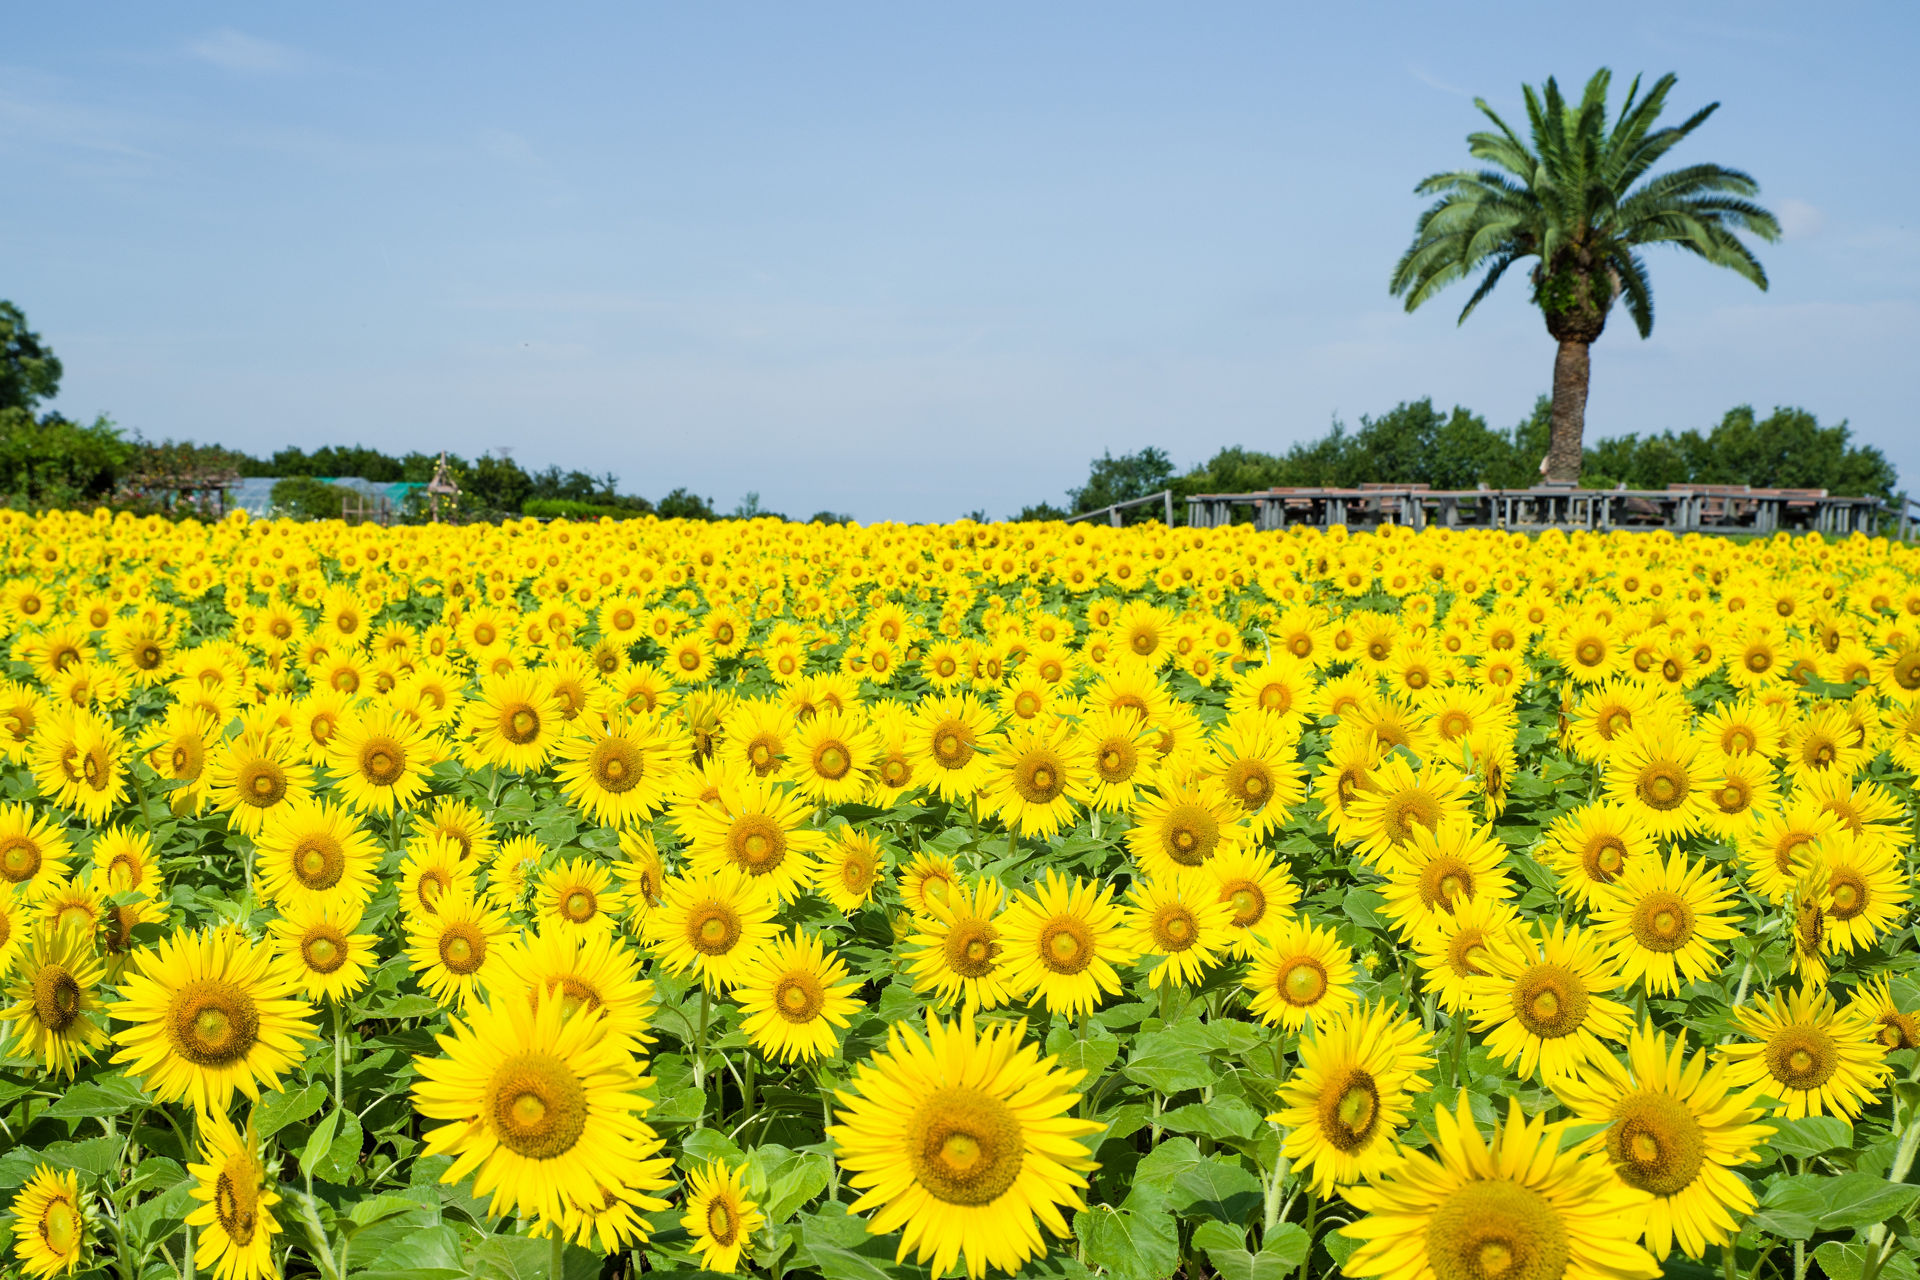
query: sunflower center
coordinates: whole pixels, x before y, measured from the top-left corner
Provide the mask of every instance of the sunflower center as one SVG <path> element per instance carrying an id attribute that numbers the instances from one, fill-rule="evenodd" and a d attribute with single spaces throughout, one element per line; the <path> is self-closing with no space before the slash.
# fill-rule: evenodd
<path id="1" fill-rule="evenodd" d="M 1583 666 L 1590 667 L 1598 664 L 1604 658 L 1605 650 L 1603 644 L 1589 637 L 1579 642 L 1575 649 L 1576 661 Z"/>
<path id="2" fill-rule="evenodd" d="M 82 1235 L 82 1219 L 71 1202 L 63 1197 L 49 1202 L 40 1223 L 40 1232 L 47 1245 L 57 1254 L 74 1254 L 78 1251 Z"/>
<path id="3" fill-rule="evenodd" d="M 1316 1003 L 1325 995 L 1329 984 L 1326 970 L 1319 960 L 1310 957 L 1294 957 L 1280 968 L 1276 990 L 1282 998 L 1295 1007 L 1307 1007 Z"/>
<path id="4" fill-rule="evenodd" d="M 438 949 L 442 965 L 451 973 L 462 976 L 476 972 L 485 960 L 487 948 L 485 934 L 468 924 L 454 923 L 445 927 L 439 940 Z"/>
<path id="5" fill-rule="evenodd" d="M 1791 1090 L 1808 1091 L 1817 1089 L 1833 1075 L 1838 1065 L 1837 1047 L 1831 1037 L 1823 1030 L 1813 1025 L 1788 1026 L 1774 1035 L 1767 1045 L 1763 1057 L 1774 1079 Z"/>
<path id="6" fill-rule="evenodd" d="M 1477 929 L 1463 930 L 1448 942 L 1447 957 L 1448 964 L 1455 974 L 1461 977 L 1479 976 L 1487 972 L 1478 962 L 1486 956 L 1486 938 L 1484 930 Z"/>
<path id="7" fill-rule="evenodd" d="M 1138 750 L 1132 742 L 1123 738 L 1113 738 L 1102 743 L 1096 757 L 1096 770 L 1104 782 L 1116 784 L 1124 782 L 1132 777 L 1138 767 Z"/>
<path id="8" fill-rule="evenodd" d="M 814 770 L 820 776 L 831 781 L 836 781 L 846 776 L 851 767 L 850 753 L 846 745 L 836 742 L 827 742 L 816 748 L 814 755 Z"/>
<path id="9" fill-rule="evenodd" d="M 45 1029 L 55 1032 L 64 1031 L 78 1019 L 82 1004 L 82 992 L 78 982 L 68 969 L 59 964 L 46 964 L 37 971 L 32 981 L 32 1001 L 35 1020 Z"/>
<path id="10" fill-rule="evenodd" d="M 776 985 L 774 993 L 774 1007 L 780 1016 L 790 1023 L 803 1024 L 813 1021 L 820 1013 L 824 1005 L 824 991 L 819 981 L 811 972 L 794 970 L 783 974 Z"/>
<path id="11" fill-rule="evenodd" d="M 937 726 L 932 736 L 934 758 L 941 767 L 951 770 L 963 769 L 975 755 L 974 733 L 961 721 L 949 719 Z"/>
<path id="12" fill-rule="evenodd" d="M 1864 912 L 1869 900 L 1867 887 L 1863 879 L 1850 869 L 1843 869 L 1832 872 L 1830 879 L 1830 913 L 1838 920 L 1849 920 Z"/>
<path id="13" fill-rule="evenodd" d="M 1264 917 L 1267 905 L 1266 896 L 1257 884 L 1249 880 L 1237 880 L 1221 886 L 1221 901 L 1229 903 L 1233 909 L 1233 926 L 1243 929 Z"/>
<path id="14" fill-rule="evenodd" d="M 1269 682 L 1260 689 L 1258 696 L 1258 703 L 1261 708 L 1270 712 L 1283 713 L 1289 710 L 1293 702 L 1293 691 L 1288 685 L 1278 682 Z"/>
<path id="15" fill-rule="evenodd" d="M 379 738 L 371 741 L 361 749 L 361 771 L 366 780 L 374 786 L 392 787 L 404 773 L 405 755 L 403 748 L 391 738 Z"/>
<path id="16" fill-rule="evenodd" d="M 1618 836 L 1607 835 L 1590 844 L 1583 860 L 1590 877 L 1603 883 L 1611 883 L 1623 868 L 1627 853 L 1626 845 Z"/>
<path id="17" fill-rule="evenodd" d="M 1181 803 L 1175 805 L 1163 821 L 1163 847 L 1168 856 L 1175 862 L 1188 867 L 1199 867 L 1211 856 L 1219 842 L 1219 825 L 1217 819 L 1200 804 Z"/>
<path id="18" fill-rule="evenodd" d="M 1589 998 L 1584 984 L 1574 972 L 1564 966 L 1549 963 L 1531 965 L 1521 976 L 1512 991 L 1512 1005 L 1516 1018 L 1528 1032 L 1543 1039 L 1555 1039 L 1572 1034 L 1583 1024 L 1588 1010 Z"/>
<path id="19" fill-rule="evenodd" d="M 175 993 L 169 1007 L 167 1024 L 171 1046 L 179 1056 L 196 1065 L 214 1067 L 230 1065 L 245 1058 L 257 1041 L 259 1027 L 257 1011 L 252 996 L 238 985 L 223 978 L 202 978 L 188 982 Z"/>
<path id="20" fill-rule="evenodd" d="M 1372 1075 L 1363 1069 L 1355 1067 L 1348 1070 L 1343 1078 L 1329 1083 L 1322 1093 L 1318 1117 L 1322 1134 L 1335 1148 L 1343 1152 L 1350 1152 L 1366 1144 L 1375 1131 L 1379 1115 L 1379 1089 Z"/>
<path id="21" fill-rule="evenodd" d="M 1560 1280 L 1572 1258 L 1566 1231 L 1557 1211 L 1539 1192 L 1504 1179 L 1468 1181 L 1449 1194 L 1430 1216 L 1426 1237 L 1428 1257 L 1437 1280 Z"/>
<path id="22" fill-rule="evenodd" d="M 765 776 L 777 762 L 777 744 L 769 738 L 763 736 L 752 740 L 746 753 L 751 766 L 758 775 Z"/>
<path id="23" fill-rule="evenodd" d="M 576 1073 L 563 1061 L 546 1053 L 529 1053 L 508 1058 L 496 1068 L 489 1083 L 491 1117 L 500 1144 L 524 1158 L 540 1160 L 557 1158 L 572 1150 L 584 1132 L 587 1120 L 587 1094 Z"/>
<path id="24" fill-rule="evenodd" d="M 314 835 L 307 838 L 294 851 L 292 866 L 295 876 L 306 889 L 316 892 L 327 890 L 339 883 L 345 871 L 345 854 L 341 846 L 329 836 Z"/>
<path id="25" fill-rule="evenodd" d="M 996 1201 L 1014 1185 L 1023 1164 L 1025 1136 L 1017 1116 L 1003 1101 L 975 1088 L 952 1086 L 932 1091 L 908 1119 L 908 1160 L 917 1181 L 935 1198 L 950 1205 L 985 1205 Z"/>
<path id="26" fill-rule="evenodd" d="M 1674 762 L 1654 761 L 1643 766 L 1635 785 L 1636 793 L 1641 802 L 1658 811 L 1671 811 L 1685 803 L 1690 789 L 1686 771 Z"/>
<path id="27" fill-rule="evenodd" d="M 724 903 L 710 902 L 702 905 L 690 914 L 686 934 L 688 944 L 698 953 L 708 956 L 718 956 L 726 954 L 738 943 L 742 935 L 742 924 L 737 914 Z"/>
<path id="28" fill-rule="evenodd" d="M 1014 789 L 1022 800 L 1030 804 L 1047 804 L 1059 798 L 1066 788 L 1064 761 L 1049 748 L 1029 752 L 1015 767 L 1012 777 Z"/>
<path id="29" fill-rule="evenodd" d="M 1419 884 L 1420 896 L 1425 906 L 1452 914 L 1455 910 L 1457 901 L 1469 900 L 1473 897 L 1474 879 L 1472 868 L 1457 858 L 1443 857 L 1435 859 L 1423 868 Z"/>
<path id="30" fill-rule="evenodd" d="M 257 1227 L 259 1190 L 250 1161 L 243 1160 L 231 1162 L 244 1165 L 237 1173 L 231 1168 L 223 1168 L 216 1181 L 214 1207 L 218 1222 L 237 1245 L 245 1246 L 252 1241 Z"/>
<path id="31" fill-rule="evenodd" d="M 1920 1045 L 1920 1020 L 1913 1015 L 1891 1010 L 1879 1017 L 1876 1037 L 1886 1050 L 1912 1049 Z"/>
<path id="32" fill-rule="evenodd" d="M 589 887 L 583 885 L 574 887 L 561 897 L 561 911 L 568 920 L 576 924 L 584 924 L 592 920 L 598 911 L 597 897 Z"/>
<path id="33" fill-rule="evenodd" d="M 500 719 L 501 733 L 513 745 L 525 745 L 534 741 L 539 735 L 541 724 L 539 713 L 532 707 L 523 703 L 507 709 Z"/>
<path id="34" fill-rule="evenodd" d="M 751 875 L 762 875 L 771 871 L 783 861 L 786 851 L 786 835 L 778 824 L 763 815 L 746 815 L 735 822 L 731 835 L 732 861 Z"/>
<path id="35" fill-rule="evenodd" d="M 42 865 L 42 854 L 37 844 L 23 837 L 15 836 L 8 841 L 0 855 L 0 876 L 13 883 L 21 883 L 31 879 L 38 873 Z"/>
<path id="36" fill-rule="evenodd" d="M 1697 1119 L 1685 1104 L 1669 1094 L 1646 1091 L 1629 1095 L 1616 1106 L 1614 1124 L 1606 1131 L 1605 1147 L 1621 1179 L 1655 1195 L 1674 1195 L 1693 1183 L 1704 1162 L 1705 1136 Z"/>
<path id="37" fill-rule="evenodd" d="M 1670 891 L 1662 890 L 1649 893 L 1636 904 L 1631 920 L 1631 928 L 1637 945 L 1649 951 L 1668 953 L 1679 950 L 1690 941 L 1694 933 L 1695 917 L 1693 909 L 1683 897 Z"/>
<path id="38" fill-rule="evenodd" d="M 640 782 L 644 771 L 644 764 L 639 754 L 630 743 L 618 738 L 607 738 L 596 744 L 588 765 L 595 781 L 601 789 L 619 795 L 630 790 Z"/>
<path id="39" fill-rule="evenodd" d="M 287 778 L 283 770 L 272 761 L 257 759 L 247 763 L 243 771 L 240 787 L 236 788 L 239 799 L 252 806 L 261 808 L 272 807 L 286 795 Z"/>
<path id="40" fill-rule="evenodd" d="M 330 974 L 338 970 L 345 962 L 347 953 L 344 937 L 336 933 L 311 935 L 302 941 L 301 947 L 303 960 L 307 969 L 318 974 Z"/>
<path id="41" fill-rule="evenodd" d="M 724 1198 L 717 1195 L 709 1205 L 706 1216 L 707 1231 L 714 1243 L 726 1248 L 736 1242 L 738 1229 L 737 1220 Z"/>
<path id="42" fill-rule="evenodd" d="M 954 973 L 967 978 L 980 978 L 992 972 L 997 965 L 1000 948 L 996 935 L 986 922 L 974 918 L 956 923 L 948 932 L 943 947 L 945 962 Z"/>
<path id="43" fill-rule="evenodd" d="M 1158 908 L 1151 925 L 1151 934 L 1157 947 L 1163 951 L 1184 951 L 1194 946 L 1198 939 L 1198 922 L 1186 907 L 1178 903 L 1168 903 Z"/>
<path id="44" fill-rule="evenodd" d="M 1084 922 L 1074 917 L 1062 915 L 1050 919 L 1040 931 L 1038 948 L 1040 961 L 1051 972 L 1063 975 L 1074 975 L 1083 972 L 1094 959 L 1095 949 L 1091 931 Z"/>
<path id="45" fill-rule="evenodd" d="M 1422 791 L 1415 790 L 1396 793 L 1388 797 L 1382 818 L 1383 830 L 1393 844 L 1403 844 L 1410 840 L 1416 823 L 1429 829 L 1437 827 L 1441 817 L 1439 804 L 1436 798 Z"/>

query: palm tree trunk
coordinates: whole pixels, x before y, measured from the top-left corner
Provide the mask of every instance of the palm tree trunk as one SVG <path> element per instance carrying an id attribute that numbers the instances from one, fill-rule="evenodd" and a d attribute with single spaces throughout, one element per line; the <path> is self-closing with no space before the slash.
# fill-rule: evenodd
<path id="1" fill-rule="evenodd" d="M 1551 407 L 1551 441 L 1544 468 L 1544 478 L 1553 481 L 1578 482 L 1582 470 L 1584 418 L 1589 382 L 1589 342 L 1563 338 L 1559 343 L 1555 362 Z"/>

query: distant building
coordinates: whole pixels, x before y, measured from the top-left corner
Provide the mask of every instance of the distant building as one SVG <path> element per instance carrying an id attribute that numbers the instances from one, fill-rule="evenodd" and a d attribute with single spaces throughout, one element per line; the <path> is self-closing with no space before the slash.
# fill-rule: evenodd
<path id="1" fill-rule="evenodd" d="M 318 477 L 322 481 L 359 494 L 374 506 L 384 499 L 396 514 L 402 511 L 413 494 L 424 491 L 427 485 L 419 482 L 377 482 L 355 477 Z M 271 513 L 272 505 L 272 490 L 280 477 L 247 477 L 239 480 L 226 494 L 227 507 L 245 509 L 250 516 L 263 517 Z"/>

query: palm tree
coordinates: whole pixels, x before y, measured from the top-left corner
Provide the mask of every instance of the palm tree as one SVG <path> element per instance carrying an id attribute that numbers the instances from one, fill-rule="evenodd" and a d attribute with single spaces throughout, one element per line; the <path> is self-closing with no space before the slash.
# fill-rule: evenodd
<path id="1" fill-rule="evenodd" d="M 1649 169 L 1712 114 L 1720 104 L 1710 104 L 1677 126 L 1654 128 L 1676 76 L 1668 73 L 1642 98 L 1637 77 L 1610 128 L 1606 100 L 1612 73 L 1603 68 L 1592 77 L 1577 108 L 1571 110 L 1551 77 L 1541 92 L 1524 85 L 1531 147 L 1480 98 L 1475 103 L 1498 130 L 1469 135 L 1469 152 L 1491 168 L 1436 174 L 1417 184 L 1416 194 L 1441 196 L 1418 220 L 1414 241 L 1395 268 L 1390 289 L 1412 311 L 1448 284 L 1486 269 L 1459 318 L 1463 322 L 1517 260 L 1532 258 L 1533 299 L 1558 345 L 1553 378 L 1551 443 L 1544 470 L 1549 480 L 1579 480 L 1591 343 L 1600 336 L 1613 302 L 1621 298 L 1643 339 L 1652 331 L 1653 304 L 1650 280 L 1638 249 L 1647 244 L 1671 243 L 1767 288 L 1765 271 L 1735 232 L 1742 229 L 1770 242 L 1780 235 L 1776 217 L 1751 201 L 1759 187 L 1748 174 L 1710 164 L 1691 165 L 1648 178 Z"/>

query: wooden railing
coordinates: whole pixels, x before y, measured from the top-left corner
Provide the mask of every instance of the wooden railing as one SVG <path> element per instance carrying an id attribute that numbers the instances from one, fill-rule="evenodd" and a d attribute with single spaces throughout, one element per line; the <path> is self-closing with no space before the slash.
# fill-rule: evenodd
<path id="1" fill-rule="evenodd" d="M 1171 489 L 1067 517 L 1067 523 L 1100 517 L 1105 517 L 1110 525 L 1117 527 L 1122 525 L 1121 511 L 1154 503 L 1163 503 L 1165 524 L 1170 527 L 1173 523 L 1174 503 L 1173 493 Z"/>

